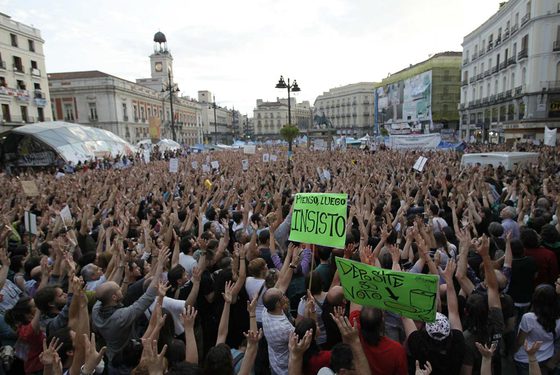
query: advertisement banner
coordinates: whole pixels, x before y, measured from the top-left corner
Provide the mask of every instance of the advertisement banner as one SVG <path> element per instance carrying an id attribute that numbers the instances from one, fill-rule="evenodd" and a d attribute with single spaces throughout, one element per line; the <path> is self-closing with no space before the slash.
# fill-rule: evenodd
<path id="1" fill-rule="evenodd" d="M 342 249 L 345 247 L 346 235 L 347 199 L 347 194 L 338 194 L 328 193 L 324 194 L 306 193 L 300 193 L 295 196 L 289 240 L 294 241 L 331 247 Z"/>
<path id="2" fill-rule="evenodd" d="M 441 135 L 437 133 L 432 134 L 416 135 L 390 135 L 389 142 L 388 146 L 394 149 L 415 149 L 432 150 L 437 148 L 441 141 Z"/>
<path id="3" fill-rule="evenodd" d="M 159 140 L 161 137 L 161 121 L 159 117 L 150 117 L 149 120 L 149 130 L 150 138 L 153 140 Z"/>
<path id="4" fill-rule="evenodd" d="M 544 144 L 548 146 L 554 147 L 556 146 L 557 134 L 557 129 L 549 129 L 549 128 L 545 126 L 544 139 Z"/>
<path id="5" fill-rule="evenodd" d="M 408 318 L 428 322 L 434 322 L 436 313 L 436 300 L 439 283 L 439 276 L 395 271 L 380 268 L 347 259 L 336 257 L 336 264 L 346 299 L 358 304 L 387 310 Z"/>

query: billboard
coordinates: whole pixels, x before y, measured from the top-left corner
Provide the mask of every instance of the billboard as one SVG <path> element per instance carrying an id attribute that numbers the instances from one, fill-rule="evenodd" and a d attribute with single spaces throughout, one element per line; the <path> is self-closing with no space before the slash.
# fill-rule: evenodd
<path id="1" fill-rule="evenodd" d="M 377 89 L 378 98 L 378 112 L 382 113 L 381 120 L 392 134 L 398 134 L 423 133 L 425 128 L 430 129 L 432 120 L 431 108 L 432 92 L 432 70 L 414 76 L 405 80 L 400 81 L 381 87 Z"/>

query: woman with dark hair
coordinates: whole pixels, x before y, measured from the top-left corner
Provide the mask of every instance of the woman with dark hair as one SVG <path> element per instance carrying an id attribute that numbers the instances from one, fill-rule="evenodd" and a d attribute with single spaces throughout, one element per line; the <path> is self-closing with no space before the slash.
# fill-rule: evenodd
<path id="1" fill-rule="evenodd" d="M 40 317 L 40 310 L 36 308 L 33 300 L 29 297 L 21 297 L 14 307 L 6 312 L 5 317 L 6 323 L 11 326 L 17 332 L 18 338 L 16 345 L 16 356 L 24 361 L 24 369 L 26 374 L 32 374 L 43 370 L 43 366 L 39 358 L 43 348 L 42 345 L 45 335 L 41 330 L 39 325 Z"/>
<path id="2" fill-rule="evenodd" d="M 556 295 L 555 288 L 547 284 L 540 284 L 535 290 L 533 295 L 531 311 L 523 315 L 519 327 L 516 343 L 516 351 L 514 359 L 518 375 L 529 374 L 529 360 L 527 354 L 523 348 L 523 345 L 526 339 L 530 344 L 537 341 L 543 342 L 536 354 L 536 358 L 543 373 L 547 373 L 545 365 L 548 360 L 553 356 L 555 351 L 554 344 L 556 338 L 560 337 L 560 308 L 558 304 Z"/>
<path id="3" fill-rule="evenodd" d="M 305 277 L 305 284 L 310 286 L 310 291 L 315 303 L 316 314 L 317 318 L 317 323 L 319 331 L 316 341 L 319 346 L 325 344 L 327 339 L 324 323 L 321 317 L 322 315 L 322 307 L 326 298 L 327 293 L 322 290 L 322 286 L 320 274 L 316 271 L 314 271 Z M 298 304 L 296 323 L 304 319 L 306 300 L 307 297 L 303 297 Z"/>
<path id="4" fill-rule="evenodd" d="M 316 341 L 317 328 L 317 324 L 312 318 L 301 318 L 295 327 L 295 332 L 298 336 L 298 340 L 302 340 L 308 330 L 312 330 L 312 338 L 310 346 L 303 354 L 303 375 L 315 375 L 323 367 L 328 367 L 331 357 L 331 351 L 321 351 Z"/>
<path id="5" fill-rule="evenodd" d="M 225 344 L 218 344 L 210 349 L 206 357 L 204 369 L 204 375 L 233 375 L 233 360 L 231 352 L 229 346 Z"/>

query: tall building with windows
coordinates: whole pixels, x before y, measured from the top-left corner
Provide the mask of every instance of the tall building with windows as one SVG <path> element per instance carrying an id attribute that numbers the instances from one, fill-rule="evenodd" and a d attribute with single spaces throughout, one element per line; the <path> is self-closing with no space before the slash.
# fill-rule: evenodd
<path id="1" fill-rule="evenodd" d="M 497 142 L 513 138 L 543 139 L 544 126 L 555 127 L 560 126 L 560 2 L 556 0 L 511 0 L 501 4 L 498 12 L 463 39 L 462 82 L 460 108 L 461 122 L 461 133 L 464 138 L 482 141 Z"/>
<path id="2" fill-rule="evenodd" d="M 337 134 L 343 134 L 358 137 L 373 133 L 374 119 L 374 95 L 377 84 L 372 82 L 361 82 L 331 89 L 316 98 L 314 103 L 315 115 L 320 117 L 325 120 L 335 129 Z"/>
<path id="3" fill-rule="evenodd" d="M 163 86 L 168 84 L 169 78 L 172 74 L 172 57 L 168 51 L 165 36 L 159 31 L 154 37 L 154 41 L 157 45 L 154 54 L 150 56 L 152 78 L 140 79 L 136 83 L 98 71 L 49 73 L 49 81 L 53 119 L 82 124 L 106 129 L 128 141 L 134 143 L 150 137 L 149 128 L 149 119 L 154 117 L 159 119 L 161 126 L 161 137 L 173 139 L 172 117 L 172 111 L 177 143 L 192 145 L 202 142 L 202 135 L 200 102 L 179 96 L 172 92 L 173 112 L 171 108 L 169 91 L 162 91 Z"/>
<path id="4" fill-rule="evenodd" d="M 13 20 L 10 16 L 0 13 L 0 102 L 1 108 L 0 131 L 7 130 L 13 127 L 35 122 L 50 121 L 52 117 L 51 112 L 47 77 L 45 69 L 45 59 L 43 51 L 44 42 L 38 29 Z"/>
<path id="5" fill-rule="evenodd" d="M 276 139 L 280 139 L 280 129 L 284 126 L 289 123 L 288 99 L 280 98 L 273 102 L 266 102 L 261 99 L 257 99 L 257 105 L 253 113 L 253 134 L 255 138 L 263 140 Z M 291 121 L 293 125 L 297 126 L 301 131 L 305 131 L 312 123 L 312 112 L 310 104 L 307 100 L 297 104 L 296 98 L 291 97 L 290 101 Z"/>

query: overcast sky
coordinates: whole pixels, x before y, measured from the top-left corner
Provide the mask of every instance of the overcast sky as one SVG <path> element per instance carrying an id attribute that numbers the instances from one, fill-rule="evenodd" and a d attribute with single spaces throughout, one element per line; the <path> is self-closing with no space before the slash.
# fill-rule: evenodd
<path id="1" fill-rule="evenodd" d="M 287 96 L 287 92 L 274 87 L 280 75 L 296 79 L 302 91 L 296 95 L 298 101 L 309 100 L 312 105 L 317 96 L 332 88 L 352 83 L 379 81 L 391 72 L 395 72 L 443 51 L 461 51 L 462 38 L 481 24 L 497 11 L 500 0 L 226 0 L 193 1 L 101 0 L 90 1 L 73 0 L 0 0 L 0 11 L 10 15 L 14 20 L 33 25 L 41 30 L 44 39 L 47 72 L 98 70 L 132 81 L 150 76 L 149 56 L 153 50 L 153 34 L 158 31 L 165 33 L 174 61 L 174 73 L 182 94 L 196 98 L 198 90 L 209 90 L 213 92 L 219 105 L 237 108 L 251 116 L 257 99 L 271 100 Z"/>

